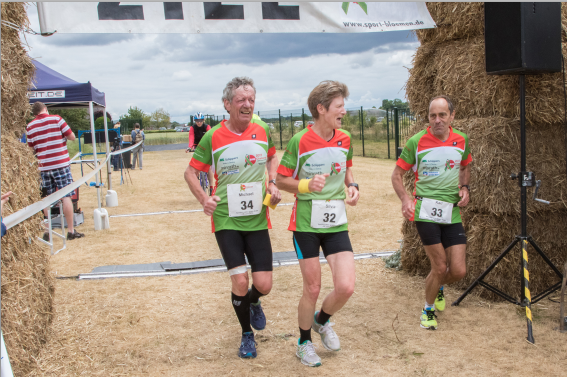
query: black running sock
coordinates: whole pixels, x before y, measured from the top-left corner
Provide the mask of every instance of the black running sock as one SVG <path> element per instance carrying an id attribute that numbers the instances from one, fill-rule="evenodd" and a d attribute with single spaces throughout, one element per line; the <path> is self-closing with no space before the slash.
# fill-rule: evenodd
<path id="1" fill-rule="evenodd" d="M 326 313 L 321 309 L 316 320 L 319 324 L 323 325 L 330 319 L 331 315 Z"/>
<path id="2" fill-rule="evenodd" d="M 307 329 L 309 330 L 304 330 L 300 328 L 299 327 L 300 333 L 300 337 L 299 344 L 303 344 L 306 340 L 312 341 L 311 336 L 311 328 Z"/>
<path id="3" fill-rule="evenodd" d="M 265 296 L 265 295 L 258 291 L 256 287 L 253 284 L 251 290 L 249 290 L 248 295 L 250 303 L 251 304 L 257 305 L 260 297 Z"/>
<path id="4" fill-rule="evenodd" d="M 232 304 L 242 328 L 242 333 L 249 332 L 253 332 L 250 324 L 250 303 L 248 295 L 242 296 L 238 296 L 232 292 Z"/>

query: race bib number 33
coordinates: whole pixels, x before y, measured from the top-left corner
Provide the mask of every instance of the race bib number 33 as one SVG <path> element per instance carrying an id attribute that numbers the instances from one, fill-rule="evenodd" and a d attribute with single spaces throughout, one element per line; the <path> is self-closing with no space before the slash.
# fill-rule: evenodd
<path id="1" fill-rule="evenodd" d="M 312 200 L 311 227 L 314 228 L 329 228 L 341 225 L 347 223 L 347 218 L 344 200 Z"/>
<path id="2" fill-rule="evenodd" d="M 453 204 L 447 202 L 424 198 L 422 200 L 419 216 L 420 219 L 432 221 L 438 223 L 450 224 L 452 217 Z"/>
<path id="3" fill-rule="evenodd" d="M 232 184 L 227 185 L 227 193 L 229 213 L 229 217 L 235 217 L 255 215 L 260 214 L 262 207 L 262 182 L 250 182 L 252 183 Z"/>

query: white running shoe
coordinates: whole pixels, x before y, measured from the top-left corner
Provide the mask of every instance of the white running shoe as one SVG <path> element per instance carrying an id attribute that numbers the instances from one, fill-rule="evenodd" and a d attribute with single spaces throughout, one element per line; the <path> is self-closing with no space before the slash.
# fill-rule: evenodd
<path id="1" fill-rule="evenodd" d="M 312 342 L 308 340 L 302 344 L 299 344 L 299 338 L 297 347 L 296 356 L 301 359 L 302 364 L 312 367 L 316 367 L 321 365 L 321 360 L 319 356 L 315 353 L 315 347 Z"/>
<path id="2" fill-rule="evenodd" d="M 324 347 L 328 350 L 333 351 L 338 351 L 341 349 L 339 340 L 337 335 L 333 329 L 332 330 L 333 323 L 329 321 L 323 325 L 317 323 L 316 319 L 319 312 L 315 312 L 314 319 L 312 329 L 316 332 L 320 334 L 322 343 Z"/>

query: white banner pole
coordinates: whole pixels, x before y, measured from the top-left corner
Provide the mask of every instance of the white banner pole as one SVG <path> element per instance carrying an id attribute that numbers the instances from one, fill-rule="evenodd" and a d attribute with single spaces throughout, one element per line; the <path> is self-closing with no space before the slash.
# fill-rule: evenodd
<path id="1" fill-rule="evenodd" d="M 106 112 L 106 107 L 104 107 L 104 128 L 106 144 L 106 157 L 108 157 L 110 152 L 108 136 L 108 130 Z M 107 176 L 108 186 L 107 190 L 112 190 L 111 171 L 110 164 L 110 159 L 108 159 L 107 164 Z"/>
<path id="2" fill-rule="evenodd" d="M 92 100 L 89 104 L 90 121 L 91 125 L 92 144 L 94 160 L 95 167 L 95 171 L 98 171 L 98 163 L 96 145 L 96 138 L 94 121 L 93 104 Z M 101 210 L 101 202 L 99 182 L 99 174 L 95 174 L 95 178 L 97 194 L 97 201 L 98 209 Z"/>

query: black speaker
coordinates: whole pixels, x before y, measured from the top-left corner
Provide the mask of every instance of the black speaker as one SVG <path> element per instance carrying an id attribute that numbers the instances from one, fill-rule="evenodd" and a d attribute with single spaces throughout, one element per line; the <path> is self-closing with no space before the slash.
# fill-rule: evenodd
<path id="1" fill-rule="evenodd" d="M 535 74 L 561 71 L 561 2 L 532 2 L 528 3 L 506 2 L 484 2 L 485 16 L 485 46 L 486 70 L 488 74 Z"/>

